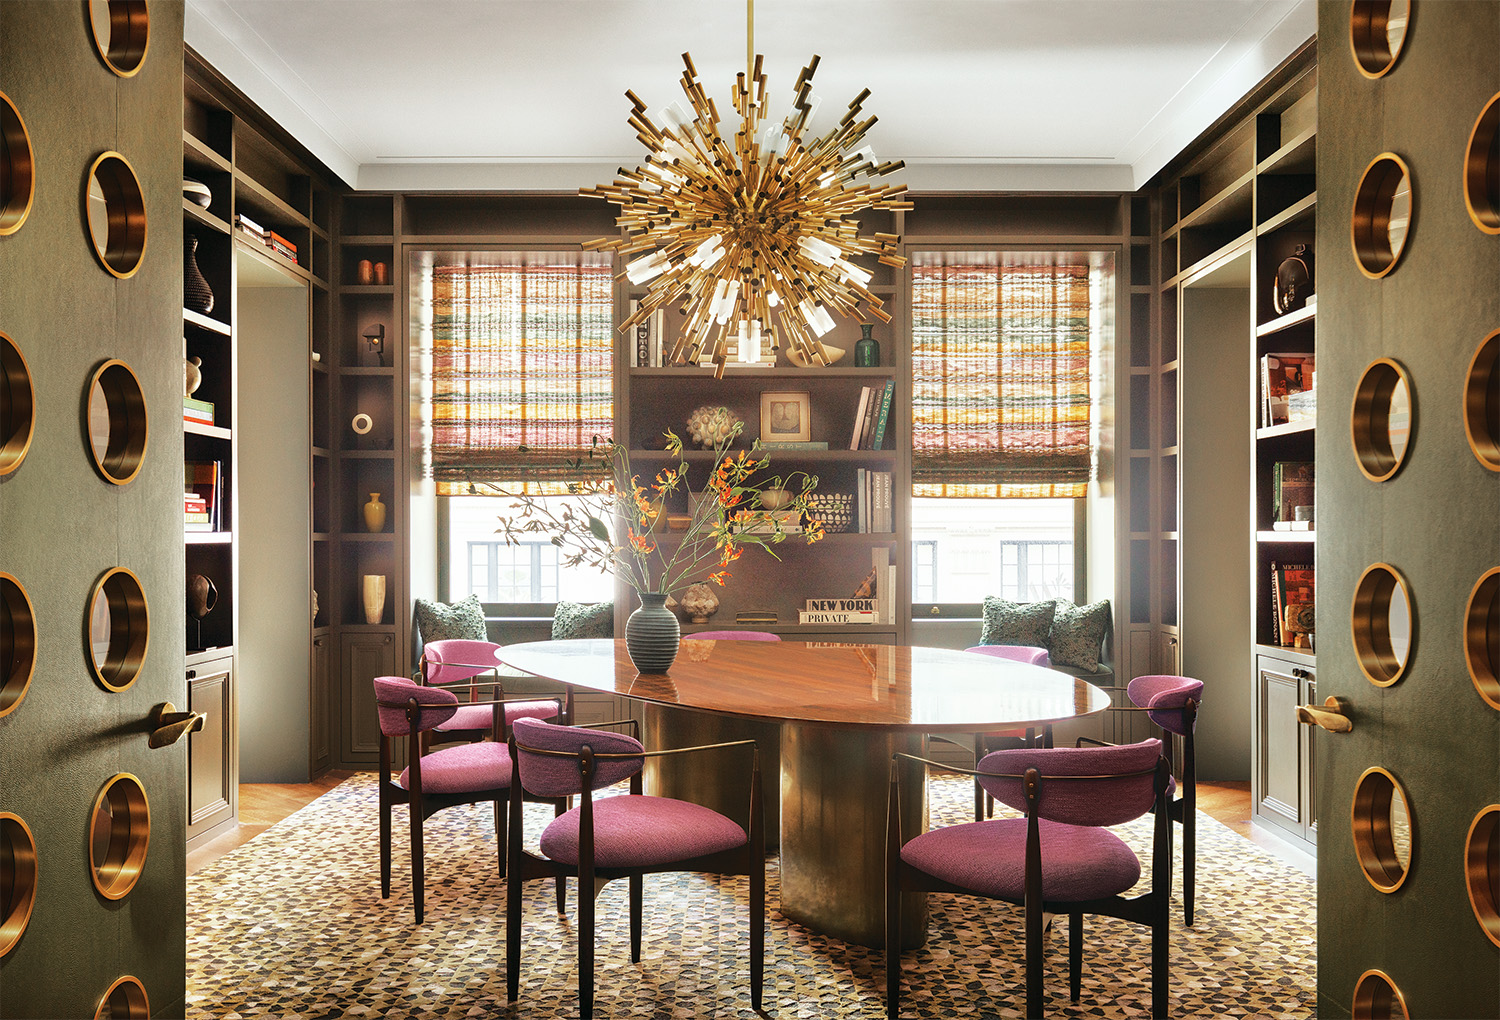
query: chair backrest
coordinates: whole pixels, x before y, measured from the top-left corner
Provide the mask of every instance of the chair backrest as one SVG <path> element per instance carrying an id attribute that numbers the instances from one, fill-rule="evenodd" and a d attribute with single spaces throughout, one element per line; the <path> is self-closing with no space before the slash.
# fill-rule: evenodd
<path id="1" fill-rule="evenodd" d="M 429 684 L 458 683 L 496 668 L 499 664 L 495 654 L 500 645 L 487 641 L 467 639 L 447 639 L 429 642 L 423 648 L 423 659 L 425 663 L 424 680 Z"/>
<path id="2" fill-rule="evenodd" d="M 607 730 L 562 726 L 531 718 L 517 718 L 511 727 L 516 746 L 516 759 L 523 789 L 533 795 L 552 798 L 576 795 L 583 792 L 578 757 L 561 757 L 536 753 L 539 749 L 578 756 L 586 744 L 596 754 L 616 754 L 639 755 L 643 750 L 642 744 L 630 736 Z M 637 756 L 625 759 L 599 761 L 590 788 L 599 789 L 635 775 L 642 769 L 644 759 Z"/>
<path id="3" fill-rule="evenodd" d="M 1022 645 L 1002 645 L 991 644 L 970 646 L 964 650 L 1014 661 L 1046 667 L 1052 665 L 1047 648 Z"/>
<path id="4" fill-rule="evenodd" d="M 773 642 L 778 642 L 782 640 L 779 635 L 773 633 L 747 630 L 723 630 L 715 631 L 696 632 L 682 635 L 682 640 L 735 640 Z"/>
<path id="5" fill-rule="evenodd" d="M 1147 716 L 1166 731 L 1185 736 L 1189 729 L 1185 713 L 1181 711 L 1188 699 L 1201 703 L 1203 681 L 1176 675 L 1145 675 L 1131 680 L 1127 688 L 1127 695 L 1136 706 L 1148 709 Z M 1196 726 L 1196 712 L 1191 725 Z"/>
<path id="6" fill-rule="evenodd" d="M 458 700 L 454 694 L 445 690 L 418 685 L 406 677 L 382 676 L 373 679 L 380 727 L 386 736 L 403 736 L 415 731 L 419 732 L 429 730 L 453 717 L 457 710 Z M 422 708 L 418 714 L 415 728 L 408 720 L 405 707 L 410 699 L 415 699 Z"/>
<path id="7" fill-rule="evenodd" d="M 982 772 L 1021 776 L 1029 769 L 1036 769 L 1041 777 L 1037 816 L 1073 825 L 1106 826 L 1121 824 L 1149 811 L 1156 797 L 1154 769 L 1161 754 L 1161 742 L 1154 737 L 1137 744 L 1114 746 L 1003 749 L 984 756 L 977 769 Z M 996 799 L 1018 810 L 1027 810 L 1024 780 L 980 775 L 979 782 Z M 1072 776 L 1105 777 L 1098 779 L 1068 779 Z"/>

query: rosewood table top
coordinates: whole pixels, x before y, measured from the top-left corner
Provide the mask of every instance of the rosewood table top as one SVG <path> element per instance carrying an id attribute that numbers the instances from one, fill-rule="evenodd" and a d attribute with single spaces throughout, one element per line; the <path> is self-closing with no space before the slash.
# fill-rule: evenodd
<path id="1" fill-rule="evenodd" d="M 622 638 L 521 643 L 500 648 L 497 658 L 515 669 L 570 685 L 684 708 L 777 721 L 927 732 L 1017 727 L 1062 721 L 1103 711 L 1109 704 L 1108 694 L 1084 681 L 1049 669 L 961 651 L 911 646 L 717 640 L 684 640 L 669 675 L 639 675 L 630 660 Z"/>

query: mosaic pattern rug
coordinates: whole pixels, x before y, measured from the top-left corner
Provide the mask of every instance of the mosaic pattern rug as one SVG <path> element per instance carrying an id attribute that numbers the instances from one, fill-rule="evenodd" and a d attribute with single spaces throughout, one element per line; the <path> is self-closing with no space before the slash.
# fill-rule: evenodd
<path id="1" fill-rule="evenodd" d="M 575 929 L 555 912 L 551 882 L 528 883 L 521 997 L 512 1007 L 504 996 L 504 882 L 497 878 L 492 818 L 488 807 L 449 808 L 427 820 L 426 921 L 413 925 L 404 809 L 396 810 L 392 896 L 380 898 L 375 776 L 360 774 L 188 879 L 188 1015 L 193 1018 L 576 1017 Z M 1187 929 L 1175 901 L 1171 948 L 1170 1015 L 1184 1017 L 1311 1017 L 1315 1007 L 1315 887 L 1312 879 L 1200 813 L 1196 925 Z M 666 874 L 646 879 L 642 961 L 629 963 L 626 883 L 610 883 L 600 895 L 596 963 L 596 1017 L 755 1018 L 749 1002 L 746 879 Z M 903 958 L 903 1017 L 1024 1017 L 1024 938 L 1020 910 L 973 899 L 931 895 L 928 942 Z M 780 1018 L 885 1017 L 882 953 L 815 934 L 781 917 L 775 860 L 767 868 L 766 1016 Z M 1149 932 L 1113 918 L 1087 918 L 1081 1002 L 1067 1001 L 1067 925 L 1057 923 L 1047 945 L 1048 1017 L 1149 1017 Z M 929 798 L 934 823 L 968 820 L 973 789 L 963 779 L 936 777 Z M 1120 830 L 1149 864 L 1148 819 Z M 528 804 L 527 839 L 533 848 L 551 809 Z"/>

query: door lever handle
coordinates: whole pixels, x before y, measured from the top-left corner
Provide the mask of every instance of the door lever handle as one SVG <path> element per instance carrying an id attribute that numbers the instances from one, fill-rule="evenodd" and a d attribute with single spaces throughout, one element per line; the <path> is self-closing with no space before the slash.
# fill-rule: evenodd
<path id="1" fill-rule="evenodd" d="M 1306 724 L 1319 726 L 1332 733 L 1347 733 L 1352 731 L 1353 726 L 1351 718 L 1346 714 L 1347 704 L 1334 696 L 1328 696 L 1323 706 L 1307 705 L 1298 706 L 1296 710 L 1299 722 Z"/>
<path id="2" fill-rule="evenodd" d="M 194 712 L 179 712 L 171 702 L 164 702 L 153 709 L 149 718 L 152 731 L 148 741 L 148 746 L 153 749 L 168 746 L 174 743 L 185 734 L 202 730 L 206 719 L 205 714 Z"/>

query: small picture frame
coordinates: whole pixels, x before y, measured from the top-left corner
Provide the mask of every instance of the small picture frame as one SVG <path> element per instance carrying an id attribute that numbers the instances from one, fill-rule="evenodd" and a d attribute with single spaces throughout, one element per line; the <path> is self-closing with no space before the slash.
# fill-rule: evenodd
<path id="1" fill-rule="evenodd" d="M 761 442 L 806 442 L 811 440 L 809 392 L 803 391 L 762 391 L 761 396 L 760 436 Z"/>

